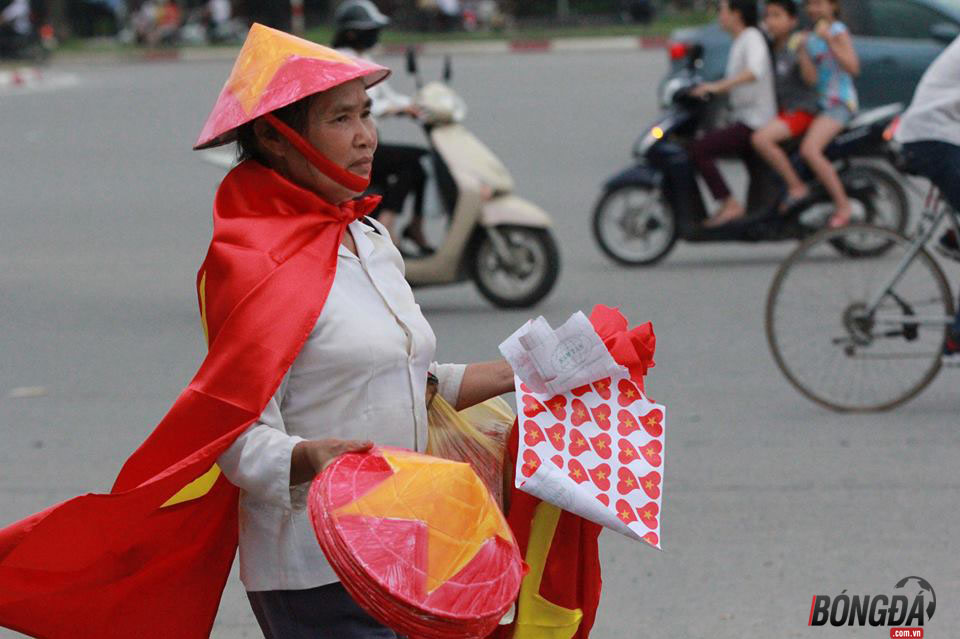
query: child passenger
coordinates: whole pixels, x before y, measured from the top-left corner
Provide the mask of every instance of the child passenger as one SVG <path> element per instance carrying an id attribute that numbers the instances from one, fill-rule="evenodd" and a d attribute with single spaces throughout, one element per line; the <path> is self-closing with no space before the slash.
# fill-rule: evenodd
<path id="1" fill-rule="evenodd" d="M 806 9 L 814 25 L 813 33 L 803 35 L 803 43 L 797 50 L 800 65 L 805 65 L 805 57 L 815 66 L 817 86 L 819 113 L 809 127 L 800 148 L 800 154 L 828 192 L 834 204 L 834 212 L 828 222 L 828 227 L 837 228 L 849 224 L 852 208 L 838 174 L 824 154 L 824 150 L 831 140 L 849 123 L 857 109 L 857 95 L 852 76 L 859 74 L 859 61 L 848 29 L 838 18 L 838 0 L 806 0 Z M 788 190 L 787 209 L 794 202 L 807 196 L 808 189 L 790 164 L 774 165 L 786 182 Z"/>
<path id="2" fill-rule="evenodd" d="M 789 182 L 796 177 L 788 156 L 778 144 L 786 140 L 802 136 L 813 122 L 818 110 L 818 94 L 814 87 L 817 82 L 817 70 L 810 57 L 803 52 L 804 36 L 797 31 L 797 5 L 795 0 L 766 0 L 764 26 L 773 43 L 775 85 L 779 109 L 778 115 L 763 127 L 753 133 L 751 141 L 757 152 L 788 181 L 788 191 L 782 207 L 783 211 L 787 211 L 807 194 L 805 185 L 798 178 L 794 184 Z"/>

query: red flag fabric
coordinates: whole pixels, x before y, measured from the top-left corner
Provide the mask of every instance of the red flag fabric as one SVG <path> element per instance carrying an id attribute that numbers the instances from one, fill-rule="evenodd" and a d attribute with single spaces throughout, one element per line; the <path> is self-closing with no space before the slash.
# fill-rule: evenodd
<path id="1" fill-rule="evenodd" d="M 317 321 L 335 276 L 338 248 L 347 224 L 374 209 L 379 198 L 368 198 L 337 207 L 250 160 L 233 169 L 220 186 L 215 200 L 213 241 L 198 275 L 199 302 L 210 349 L 198 372 L 151 435 L 125 463 L 110 493 L 75 498 L 0 530 L 0 625 L 34 636 L 48 638 L 199 638 L 209 636 L 237 545 L 237 490 L 220 473 L 215 460 L 261 413 Z"/>
<path id="2" fill-rule="evenodd" d="M 598 539 L 603 527 L 543 501 L 516 488 L 510 480 L 511 493 L 507 518 L 530 570 L 521 585 L 514 622 L 495 631 L 489 639 L 587 639 L 594 623 L 600 599 L 602 583 Z M 616 309 L 597 304 L 590 316 L 591 323 L 615 360 L 629 370 L 633 381 L 643 390 L 643 377 L 653 364 L 656 339 L 650 322 L 630 330 L 626 318 Z M 505 471 L 516 467 L 519 441 L 518 424 L 515 420 L 504 465 Z"/>

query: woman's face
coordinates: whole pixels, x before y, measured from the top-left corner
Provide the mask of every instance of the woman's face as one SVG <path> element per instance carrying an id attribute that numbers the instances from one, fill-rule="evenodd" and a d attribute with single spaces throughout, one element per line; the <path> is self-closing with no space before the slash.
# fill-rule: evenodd
<path id="1" fill-rule="evenodd" d="M 377 146 L 377 131 L 370 113 L 370 102 L 361 78 L 339 86 L 313 96 L 309 107 L 304 137 L 321 153 L 338 165 L 358 175 L 369 178 L 371 172 L 373 156 Z M 288 178 L 320 195 L 330 202 L 337 204 L 359 195 L 323 174 L 288 143 L 285 148 L 283 162 Z"/>
<path id="2" fill-rule="evenodd" d="M 729 7 L 729 3 L 725 0 L 721 0 L 719 4 L 718 19 L 719 25 L 725 30 L 730 31 L 732 27 L 732 23 L 736 20 L 736 17 Z"/>
<path id="3" fill-rule="evenodd" d="M 792 16 L 781 6 L 774 4 L 768 4 L 765 9 L 764 20 L 764 26 L 767 32 L 775 39 L 780 39 L 790 34 L 796 28 L 796 18 Z"/>
<path id="4" fill-rule="evenodd" d="M 806 9 L 811 20 L 815 23 L 822 19 L 833 20 L 835 16 L 835 7 L 831 0 L 807 0 L 806 5 Z"/>

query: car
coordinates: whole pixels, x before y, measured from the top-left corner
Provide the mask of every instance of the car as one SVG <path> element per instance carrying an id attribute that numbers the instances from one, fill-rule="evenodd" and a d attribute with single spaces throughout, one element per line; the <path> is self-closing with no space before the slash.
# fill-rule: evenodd
<path id="1" fill-rule="evenodd" d="M 924 71 L 946 46 L 960 34 L 960 0 L 841 0 L 841 16 L 853 35 L 854 44 L 861 61 L 861 73 L 855 79 L 861 110 L 897 102 L 908 104 Z M 715 23 L 704 27 L 680 29 L 671 34 L 667 48 L 671 66 L 660 87 L 661 105 L 669 101 L 667 86 L 670 79 L 684 72 L 687 58 L 691 52 L 702 47 L 702 58 L 696 72 L 707 82 L 723 77 L 732 38 Z"/>

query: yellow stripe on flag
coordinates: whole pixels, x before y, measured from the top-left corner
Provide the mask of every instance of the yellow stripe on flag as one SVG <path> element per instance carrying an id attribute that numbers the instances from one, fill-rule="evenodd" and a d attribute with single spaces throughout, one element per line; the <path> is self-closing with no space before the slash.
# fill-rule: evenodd
<path id="1" fill-rule="evenodd" d="M 525 559 L 531 570 L 522 581 L 517 604 L 517 612 L 513 639 L 571 639 L 578 630 L 583 615 L 581 609 L 568 609 L 546 600 L 539 592 L 546 562 L 559 519 L 562 511 L 558 507 L 542 501 L 536 508 L 532 521 Z"/>
<path id="2" fill-rule="evenodd" d="M 166 507 L 174 505 L 199 498 L 207 494 L 211 490 L 221 473 L 219 466 L 214 464 L 207 472 L 188 484 L 164 503 L 161 507 Z"/>

